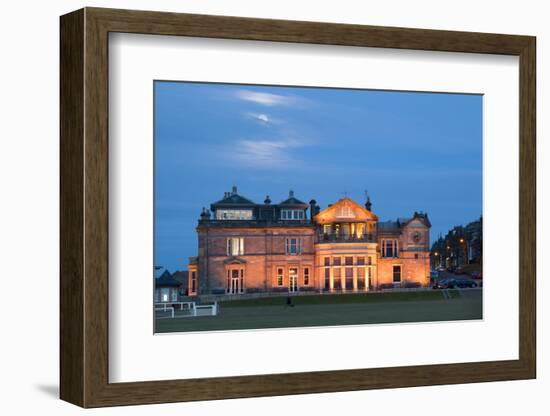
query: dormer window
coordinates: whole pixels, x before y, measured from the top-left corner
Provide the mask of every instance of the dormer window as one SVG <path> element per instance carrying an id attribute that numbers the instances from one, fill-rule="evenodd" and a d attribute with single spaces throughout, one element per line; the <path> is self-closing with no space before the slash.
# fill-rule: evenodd
<path id="1" fill-rule="evenodd" d="M 284 220 L 301 220 L 305 219 L 305 214 L 304 210 L 288 209 L 284 209 L 282 210 L 281 211 L 281 219 Z"/>
<path id="2" fill-rule="evenodd" d="M 216 212 L 216 220 L 253 220 L 252 210 L 246 210 L 224 209 L 217 209 Z"/>

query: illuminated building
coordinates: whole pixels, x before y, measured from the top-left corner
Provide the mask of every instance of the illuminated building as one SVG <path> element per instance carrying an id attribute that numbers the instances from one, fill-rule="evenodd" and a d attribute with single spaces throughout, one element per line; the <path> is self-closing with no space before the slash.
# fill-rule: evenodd
<path id="1" fill-rule="evenodd" d="M 209 210 L 203 209 L 197 228 L 198 238 L 198 256 L 190 258 L 188 294 L 239 295 L 247 293 L 286 292 L 362 292 L 390 287 L 424 286 L 429 283 L 429 230 L 431 226 L 427 214 L 416 211 L 412 217 L 383 222 L 372 212 L 370 198 L 363 206 L 345 197 L 321 211 L 315 200 L 306 203 L 296 198 L 291 190 L 287 199 L 274 205 L 268 195 L 263 204 L 257 204 L 237 193 L 237 187 L 230 192 L 226 192 L 221 200 L 212 204 Z"/>

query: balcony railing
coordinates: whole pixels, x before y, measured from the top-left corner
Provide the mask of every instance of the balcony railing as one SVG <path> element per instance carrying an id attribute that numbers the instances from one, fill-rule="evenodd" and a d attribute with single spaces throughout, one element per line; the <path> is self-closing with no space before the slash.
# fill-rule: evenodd
<path id="1" fill-rule="evenodd" d="M 327 243 L 336 242 L 334 243 L 343 242 L 341 243 L 350 242 L 375 242 L 375 238 L 374 234 L 351 235 L 340 234 L 330 233 L 317 233 L 317 243 Z"/>

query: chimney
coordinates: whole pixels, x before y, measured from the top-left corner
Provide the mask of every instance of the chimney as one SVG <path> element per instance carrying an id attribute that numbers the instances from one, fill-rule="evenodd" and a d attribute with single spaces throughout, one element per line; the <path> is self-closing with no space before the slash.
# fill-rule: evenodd
<path id="1" fill-rule="evenodd" d="M 310 218 L 313 222 L 313 218 L 316 214 L 316 208 L 315 210 L 316 205 L 316 201 L 313 199 L 309 202 L 310 208 Z"/>
<path id="2" fill-rule="evenodd" d="M 269 204 L 271 203 L 271 199 L 270 199 L 269 195 L 267 195 L 265 201 L 264 199 L 264 204 L 268 205 Z"/>
<path id="3" fill-rule="evenodd" d="M 294 196 L 294 192 L 295 191 L 291 190 L 289 192 L 289 198 L 295 197 Z"/>
<path id="4" fill-rule="evenodd" d="M 236 195 L 237 193 L 237 188 L 238 187 L 234 186 L 233 185 L 231 195 Z"/>

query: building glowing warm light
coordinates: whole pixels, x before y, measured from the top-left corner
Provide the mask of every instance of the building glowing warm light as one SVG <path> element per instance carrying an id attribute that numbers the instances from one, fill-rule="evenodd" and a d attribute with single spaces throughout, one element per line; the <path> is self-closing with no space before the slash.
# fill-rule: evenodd
<path id="1" fill-rule="evenodd" d="M 210 210 L 203 209 L 197 228 L 198 238 L 198 256 L 190 259 L 188 295 L 242 295 L 248 293 L 291 292 L 363 292 L 388 287 L 424 286 L 429 284 L 429 229 L 431 225 L 426 213 L 416 212 L 410 217 L 381 222 L 371 210 L 372 206 L 369 198 L 363 207 L 347 197 L 321 211 L 315 200 L 306 203 L 296 198 L 291 190 L 287 199 L 274 205 L 268 195 L 263 204 L 257 204 L 237 193 L 237 188 L 233 187 L 220 201 L 211 204 Z"/>

